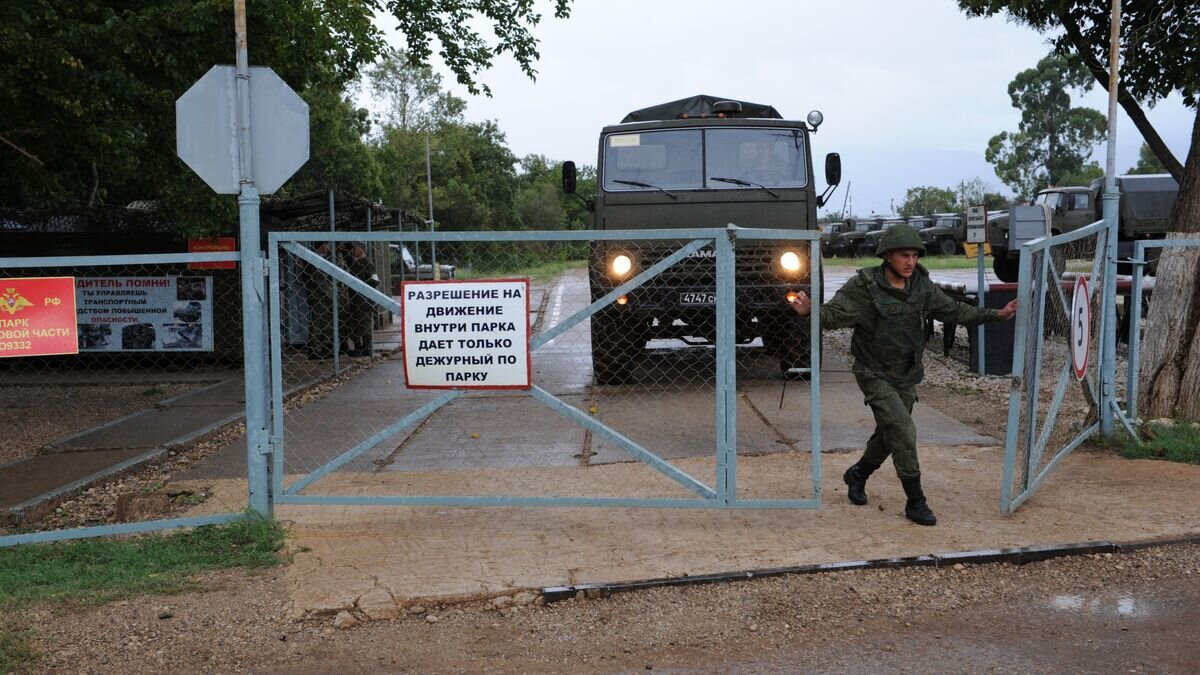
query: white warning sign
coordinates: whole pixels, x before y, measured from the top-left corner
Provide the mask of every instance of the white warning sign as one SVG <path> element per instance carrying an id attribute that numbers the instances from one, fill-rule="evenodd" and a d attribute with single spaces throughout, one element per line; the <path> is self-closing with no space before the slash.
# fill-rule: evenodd
<path id="1" fill-rule="evenodd" d="M 499 280 L 447 281 L 416 281 L 403 283 L 401 290 L 401 314 L 406 382 L 409 388 L 478 389 L 528 389 L 531 385 L 530 368 L 529 279 L 504 279 Z"/>

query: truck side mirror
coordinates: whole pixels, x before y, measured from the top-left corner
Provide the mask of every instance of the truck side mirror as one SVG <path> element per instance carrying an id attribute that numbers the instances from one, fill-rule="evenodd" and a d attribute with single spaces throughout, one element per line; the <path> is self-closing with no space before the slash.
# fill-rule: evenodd
<path id="1" fill-rule="evenodd" d="M 572 161 L 565 161 L 562 166 L 562 187 L 565 194 L 575 194 L 576 190 L 576 164 Z"/>
<path id="2" fill-rule="evenodd" d="M 827 185 L 836 185 L 840 184 L 841 174 L 841 166 L 840 155 L 837 153 L 827 153 L 825 163 L 825 180 Z"/>

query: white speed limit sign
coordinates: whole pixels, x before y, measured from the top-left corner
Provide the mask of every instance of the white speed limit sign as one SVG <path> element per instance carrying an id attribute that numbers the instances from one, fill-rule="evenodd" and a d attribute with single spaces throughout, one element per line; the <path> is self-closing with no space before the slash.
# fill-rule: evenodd
<path id="1" fill-rule="evenodd" d="M 1087 281 L 1084 276 L 1078 276 L 1075 281 L 1073 291 L 1073 296 L 1070 319 L 1070 347 L 1073 370 L 1077 380 L 1083 380 L 1087 370 L 1090 347 L 1090 295 Z"/>

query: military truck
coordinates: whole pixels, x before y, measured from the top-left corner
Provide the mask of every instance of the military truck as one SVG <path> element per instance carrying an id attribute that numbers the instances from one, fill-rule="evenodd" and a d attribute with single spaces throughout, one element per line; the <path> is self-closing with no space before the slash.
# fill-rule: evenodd
<path id="1" fill-rule="evenodd" d="M 963 243 L 966 239 L 965 218 L 962 214 L 952 213 L 938 213 L 909 220 L 909 225 L 917 230 L 928 252 L 932 254 L 953 255 L 961 251 Z"/>
<path id="2" fill-rule="evenodd" d="M 822 226 L 822 233 L 820 242 L 823 257 L 830 257 L 836 255 L 838 238 L 843 234 L 853 230 L 857 221 L 853 218 L 848 218 L 842 221 L 833 223 L 828 223 Z"/>
<path id="3" fill-rule="evenodd" d="M 1102 203 L 1103 179 L 1097 179 L 1088 187 L 1072 187 L 1050 188 L 1039 192 L 1031 204 L 1041 208 L 1044 226 L 1031 233 L 1010 232 L 1010 211 L 989 213 L 988 237 L 993 253 L 993 267 L 999 279 L 1009 282 L 1018 281 L 1020 244 L 1033 238 L 1073 231 L 1102 219 Z M 1165 238 L 1171 212 L 1178 190 L 1178 183 L 1169 174 L 1117 175 L 1116 184 L 1121 196 L 1118 214 L 1118 258 L 1129 258 L 1133 252 L 1133 243 L 1138 239 Z M 1126 265 L 1117 271 L 1129 273 Z"/>
<path id="4" fill-rule="evenodd" d="M 872 230 L 866 233 L 859 247 L 858 255 L 863 256 L 872 256 L 877 249 L 882 237 L 884 231 L 898 225 L 906 225 L 905 219 L 897 217 L 883 218 L 878 229 Z"/>
<path id="5" fill-rule="evenodd" d="M 884 218 L 871 216 L 871 217 L 857 220 L 853 229 L 840 235 L 833 246 L 835 255 L 842 257 L 857 257 L 863 254 L 866 246 L 865 241 L 867 234 L 881 229 Z"/>
<path id="6" fill-rule="evenodd" d="M 817 229 L 817 211 L 841 180 L 840 156 L 831 152 L 825 158 L 825 191 L 817 195 L 809 140 L 824 119 L 819 111 L 810 112 L 806 121 L 785 119 L 770 105 L 709 96 L 696 96 L 633 111 L 620 122 L 600 131 L 596 196 L 584 201 L 593 212 L 595 230 L 619 230 L 744 227 L 801 230 Z M 708 248 L 699 250 L 595 314 L 591 321 L 591 349 L 595 382 L 602 384 L 624 383 L 651 339 L 668 338 L 716 342 L 715 252 Z M 808 322 L 790 308 L 787 296 L 810 288 L 809 247 L 797 243 L 746 239 L 736 241 L 736 340 L 744 344 L 761 337 L 763 346 L 778 358 L 783 373 L 810 364 Z M 670 254 L 687 242 L 595 241 L 589 249 L 589 283 L 593 302 Z M 575 163 L 563 164 L 563 189 L 573 194 L 577 185 Z"/>

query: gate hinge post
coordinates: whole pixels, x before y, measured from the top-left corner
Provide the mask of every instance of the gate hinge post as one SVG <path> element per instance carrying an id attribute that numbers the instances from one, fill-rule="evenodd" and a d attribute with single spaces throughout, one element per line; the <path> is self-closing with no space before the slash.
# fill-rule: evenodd
<path id="1" fill-rule="evenodd" d="M 261 258 L 257 258 L 258 262 L 259 262 L 261 274 L 268 277 L 270 268 L 269 261 L 267 258 L 263 257 Z"/>
<path id="2" fill-rule="evenodd" d="M 282 438 L 278 436 L 269 435 L 265 437 L 265 442 L 260 445 L 259 450 L 259 454 L 266 456 L 271 456 L 282 447 Z"/>

